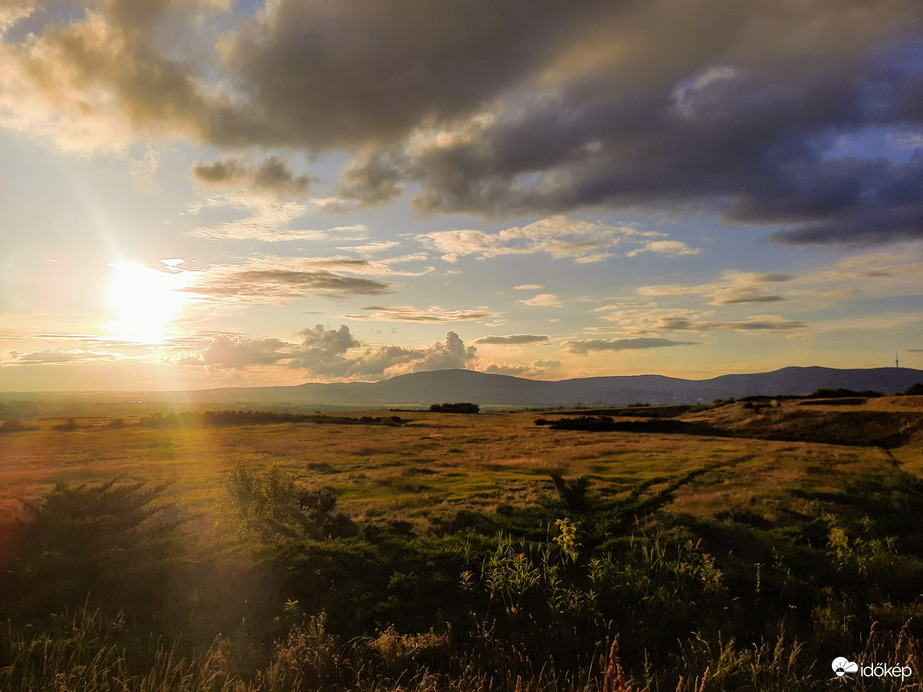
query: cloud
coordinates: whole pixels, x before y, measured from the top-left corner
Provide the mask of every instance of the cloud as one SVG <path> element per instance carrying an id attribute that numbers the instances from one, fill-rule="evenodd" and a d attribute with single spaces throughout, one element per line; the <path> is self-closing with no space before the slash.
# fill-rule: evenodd
<path id="1" fill-rule="evenodd" d="M 337 190 L 340 202 L 332 210 L 341 210 L 349 207 L 344 202 L 348 200 L 357 202 L 359 207 L 371 206 L 392 201 L 403 192 L 398 166 L 399 157 L 394 153 L 387 151 L 377 151 L 366 149 L 357 154 L 350 165 L 342 172 Z"/>
<path id="2" fill-rule="evenodd" d="M 473 363 L 477 357 L 477 349 L 473 346 L 466 347 L 464 343 L 456 333 L 449 331 L 444 342 L 436 342 L 429 349 L 425 350 L 423 358 L 416 362 L 414 366 L 414 371 L 464 368 Z"/>
<path id="3" fill-rule="evenodd" d="M 797 334 L 809 328 L 810 324 L 801 320 L 795 320 L 776 315 L 752 315 L 742 319 L 730 319 L 720 320 L 714 319 L 714 311 L 705 312 L 654 306 L 650 307 L 635 307 L 615 308 L 601 318 L 605 322 L 615 323 L 619 332 L 637 335 L 659 337 L 664 331 L 692 331 L 697 332 L 730 331 L 746 332 L 765 331 Z M 605 328 L 600 328 L 595 331 L 611 331 Z"/>
<path id="4" fill-rule="evenodd" d="M 801 272 L 746 272 L 735 270 L 723 270 L 716 281 L 690 285 L 676 284 L 642 286 L 636 290 L 638 295 L 652 297 L 698 295 L 709 297 L 708 305 L 718 306 L 801 301 L 814 307 L 822 302 L 826 304 L 861 293 L 865 298 L 907 295 L 918 295 L 923 291 L 913 279 L 923 271 L 923 263 L 919 258 L 919 249 L 908 246 L 892 252 L 867 253 L 848 256 L 829 265 Z"/>
<path id="5" fill-rule="evenodd" d="M 131 159 L 131 166 L 130 175 L 135 189 L 145 192 L 158 192 L 160 187 L 156 177 L 160 162 L 160 154 L 150 147 L 142 157 Z"/>
<path id="6" fill-rule="evenodd" d="M 663 240 L 659 241 L 653 241 L 645 244 L 640 248 L 631 251 L 626 254 L 627 257 L 634 257 L 646 253 L 659 254 L 674 257 L 693 255 L 699 254 L 702 250 L 694 248 L 689 248 L 684 242 L 673 240 Z"/>
<path id="7" fill-rule="evenodd" d="M 227 187 L 241 187 L 262 192 L 269 192 L 279 197 L 292 196 L 300 197 L 307 194 L 310 180 L 307 175 L 296 176 L 285 162 L 277 156 L 271 156 L 258 163 L 250 163 L 237 159 L 231 159 L 209 163 L 198 161 L 194 163 L 192 171 L 195 178 L 204 184 Z"/>
<path id="8" fill-rule="evenodd" d="M 11 352 L 11 358 L 6 360 L 6 364 L 33 365 L 43 365 L 84 361 L 120 360 L 124 357 L 117 353 L 92 352 L 79 349 L 58 350 L 50 349 L 25 353 Z"/>
<path id="9" fill-rule="evenodd" d="M 192 349 L 186 344 L 178 346 L 179 354 L 168 358 L 167 362 L 203 367 L 208 370 L 245 370 L 254 366 L 284 366 L 290 369 L 304 370 L 312 377 L 325 380 L 379 379 L 383 377 L 418 371 L 469 367 L 477 363 L 477 350 L 475 346 L 466 346 L 455 332 L 449 331 L 444 341 L 422 346 L 370 345 L 355 337 L 345 324 L 334 330 L 318 324 L 297 333 L 301 341 L 289 343 L 276 338 L 264 338 L 214 334 L 208 344 L 202 348 Z"/>
<path id="10" fill-rule="evenodd" d="M 558 361 L 542 360 L 531 361 L 529 365 L 505 363 L 491 363 L 480 368 L 481 372 L 514 376 L 535 379 L 539 379 L 547 377 L 560 369 L 562 364 Z"/>
<path id="11" fill-rule="evenodd" d="M 544 253 L 555 259 L 570 258 L 579 263 L 598 262 L 615 255 L 610 252 L 600 252 L 617 246 L 624 242 L 645 242 L 645 247 L 651 245 L 647 239 L 666 235 L 657 231 L 642 231 L 630 225 L 613 226 L 596 222 L 571 219 L 564 216 L 553 216 L 522 227 L 512 227 L 496 233 L 488 233 L 478 230 L 457 230 L 432 232 L 416 236 L 424 245 L 442 253 L 442 260 L 455 263 L 459 257 L 470 255 L 483 259 L 506 255 L 527 255 Z M 664 241 L 677 244 L 685 248 L 684 244 L 677 241 Z"/>
<path id="12" fill-rule="evenodd" d="M 388 284 L 371 279 L 343 274 L 312 266 L 311 261 L 294 258 L 277 258 L 268 257 L 251 260 L 241 265 L 215 265 L 206 269 L 188 273 L 189 277 L 184 291 L 207 301 L 246 304 L 286 304 L 303 298 L 308 294 L 322 295 L 335 298 L 357 295 L 380 295 L 392 292 Z"/>
<path id="13" fill-rule="evenodd" d="M 14 26 L 22 20 L 28 17 L 36 11 L 37 7 L 34 0 L 10 0 L 0 8 L 0 35 L 4 34 L 8 29 Z"/>
<path id="14" fill-rule="evenodd" d="M 779 244 L 871 244 L 923 237 L 923 203 L 915 193 L 923 173 L 923 158 L 890 159 L 857 145 L 855 154 L 839 155 L 834 147 L 843 137 L 858 142 L 876 131 L 919 130 L 922 81 L 918 52 L 919 16 L 906 23 L 901 18 L 913 13 L 907 0 L 876 4 L 849 3 L 849 9 L 808 2 L 778 13 L 772 2 L 693 4 L 680 11 L 664 1 L 631 6 L 616 4 L 569 32 L 572 40 L 534 72 L 541 77 L 508 83 L 502 100 L 484 101 L 472 116 L 420 127 L 400 145 L 386 143 L 392 181 L 418 184 L 415 206 L 426 212 L 468 212 L 484 214 L 555 213 L 592 206 L 685 214 L 708 212 L 731 224 L 787 227 L 771 237 Z M 381 169 L 383 160 L 367 154 Z"/>
<path id="15" fill-rule="evenodd" d="M 549 336 L 545 335 L 515 334 L 514 335 L 498 336 L 486 336 L 478 339 L 473 343 L 480 344 L 513 345 L 535 343 L 545 342 L 549 340 Z"/>
<path id="16" fill-rule="evenodd" d="M 695 331 L 699 332 L 714 331 L 738 331 L 742 332 L 755 331 L 790 332 L 796 332 L 806 329 L 809 325 L 805 322 L 798 320 L 789 320 L 779 316 L 771 315 L 750 316 L 744 320 L 718 321 L 699 320 L 677 315 L 678 316 L 664 316 L 659 319 L 654 326 L 659 329 L 678 331 Z"/>
<path id="17" fill-rule="evenodd" d="M 216 334 L 208 345 L 196 355 L 182 358 L 177 362 L 189 365 L 203 365 L 210 369 L 228 369 L 241 370 L 253 365 L 272 365 L 290 356 L 284 352 L 288 345 L 276 338 L 249 338 Z"/>
<path id="18" fill-rule="evenodd" d="M 662 285 L 644 286 L 637 289 L 637 294 L 645 296 L 659 296 L 693 294 L 703 295 L 711 297 L 710 305 L 726 305 L 752 303 L 779 302 L 791 297 L 791 288 L 785 295 L 778 293 L 780 285 L 791 284 L 798 278 L 793 274 L 778 272 L 766 273 L 744 272 L 733 270 L 721 271 L 721 277 L 719 281 L 695 285 Z"/>
<path id="19" fill-rule="evenodd" d="M 566 342 L 566 350 L 570 353 L 581 354 L 598 351 L 614 351 L 658 348 L 682 345 L 696 345 L 700 342 L 689 342 L 677 341 L 661 338 L 638 337 L 640 338 L 623 338 L 596 340 L 579 340 Z"/>
<path id="20" fill-rule="evenodd" d="M 36 12 L 19 2 L 0 12 L 0 126 L 50 138 L 67 150 L 123 150 L 137 140 L 174 136 L 230 150 L 346 151 L 351 157 L 336 194 L 364 205 L 392 200 L 406 190 L 415 190 L 414 204 L 424 212 L 560 214 L 586 208 L 718 215 L 726 224 L 780 227 L 770 238 L 777 244 L 876 244 L 923 238 L 923 156 L 887 157 L 862 143 L 877 134 L 911 144 L 920 133 L 922 80 L 918 40 L 923 20 L 913 0 L 778 3 L 772 0 L 683 4 L 661 0 L 639 3 L 474 0 L 446 8 L 424 0 L 392 4 L 367 0 L 345 3 L 275 0 L 244 20 L 227 13 L 230 3 L 189 0 L 99 0 L 82 12 Z M 561 240 L 535 251 L 586 262 L 604 260 L 612 247 L 576 247 L 577 240 Z M 527 239 L 507 245 L 470 235 L 460 241 L 474 255 L 530 250 Z M 645 250 L 670 254 L 668 245 Z"/>
<path id="21" fill-rule="evenodd" d="M 203 202 L 196 203 L 188 208 L 189 214 L 196 215 L 204 211 L 227 209 L 246 212 L 248 216 L 235 220 L 222 222 L 214 226 L 201 226 L 191 231 L 190 235 L 206 239 L 251 239 L 266 242 L 275 242 L 299 240 L 323 240 L 340 237 L 363 237 L 368 229 L 363 225 L 344 226 L 323 230 L 291 229 L 291 222 L 307 213 L 308 209 L 304 204 L 290 201 L 280 201 L 271 195 L 246 192 L 216 195 Z"/>
<path id="22" fill-rule="evenodd" d="M 262 137 L 270 136 L 314 150 L 358 147 L 401 138 L 426 120 L 452 120 L 469 113 L 544 66 L 559 49 L 567 33 L 593 21 L 599 2 L 584 3 L 579 9 L 563 4 L 538 5 L 523 0 L 495 3 L 480 0 L 444 8 L 422 0 L 386 5 L 370 0 L 348 4 L 306 3 L 296 0 L 282 0 L 269 5 L 254 20 L 243 25 L 231 41 L 228 63 L 239 77 L 244 93 L 264 116 Z M 373 198 L 387 197 L 393 182 L 381 175 L 372 175 L 366 194 Z"/>
<path id="23" fill-rule="evenodd" d="M 291 368 L 307 369 L 312 375 L 345 377 L 355 373 L 354 360 L 343 357 L 348 351 L 361 345 L 351 334 L 347 326 L 341 325 L 338 330 L 328 329 L 319 324 L 312 329 L 306 329 L 300 332 L 303 339 L 300 345 L 294 350 L 292 360 L 288 362 Z"/>
<path id="24" fill-rule="evenodd" d="M 437 342 L 427 347 L 418 348 L 393 346 L 366 347 L 364 352 L 346 355 L 364 345 L 352 335 L 347 326 L 341 325 L 338 330 L 326 329 L 321 325 L 317 325 L 312 329 L 302 330 L 303 342 L 293 350 L 293 357 L 288 367 L 307 370 L 313 376 L 344 378 L 369 377 L 441 369 L 466 368 L 477 360 L 477 352 L 475 346 L 466 346 L 455 332 L 448 332 L 444 342 Z"/>
<path id="25" fill-rule="evenodd" d="M 538 307 L 560 307 L 562 303 L 559 297 L 554 294 L 539 294 L 529 299 L 524 299 L 517 302 L 519 302 L 529 306 Z"/>
<path id="26" fill-rule="evenodd" d="M 543 289 L 543 286 L 538 284 L 522 284 L 524 285 L 519 285 L 512 287 L 516 290 L 539 290 Z"/>
<path id="27" fill-rule="evenodd" d="M 382 259 L 353 258 L 341 256 L 310 258 L 291 260 L 295 265 L 315 269 L 324 269 L 334 271 L 342 271 L 356 274 L 382 276 L 423 276 L 436 270 L 432 266 L 418 271 L 396 268 L 394 265 L 428 260 L 428 256 L 424 254 L 411 254 Z"/>
<path id="28" fill-rule="evenodd" d="M 205 57 L 197 52 L 211 17 L 222 10 L 218 3 L 191 0 L 136 2 L 129 0 L 94 3 L 82 13 L 67 14 L 52 5 L 7 28 L 0 47 L 3 75 L 0 79 L 0 125 L 50 138 L 62 149 L 80 151 L 124 149 L 134 138 L 176 136 L 200 139 L 225 138 L 222 132 L 238 129 L 249 117 L 220 90 L 198 78 L 196 63 Z M 170 32 L 158 31 L 162 24 L 170 24 Z"/>
<path id="29" fill-rule="evenodd" d="M 400 246 L 400 243 L 396 241 L 376 241 L 360 245 L 352 246 L 339 247 L 336 249 L 352 251 L 365 255 L 374 255 Z"/>
<path id="30" fill-rule="evenodd" d="M 501 316 L 501 313 L 493 312 L 484 307 L 474 309 L 448 310 L 438 306 L 431 306 L 427 308 L 417 308 L 410 306 L 385 307 L 377 306 L 370 306 L 361 309 L 370 311 L 370 314 L 353 314 L 343 315 L 344 318 L 351 319 L 373 321 L 423 322 L 477 321 Z"/>

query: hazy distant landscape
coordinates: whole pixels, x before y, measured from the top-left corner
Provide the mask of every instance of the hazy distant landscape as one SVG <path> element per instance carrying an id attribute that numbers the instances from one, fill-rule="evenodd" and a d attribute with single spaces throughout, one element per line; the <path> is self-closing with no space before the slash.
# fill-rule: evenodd
<path id="1" fill-rule="evenodd" d="M 845 369 L 790 367 L 767 373 L 727 375 L 705 380 L 689 380 L 653 375 L 599 377 L 552 381 L 543 381 L 457 369 L 416 373 L 374 382 L 310 384 L 276 387 L 222 388 L 176 392 L 153 391 L 143 392 L 0 393 L 0 412 L 15 418 L 17 409 L 35 415 L 77 415 L 94 411 L 109 415 L 118 410 L 130 415 L 162 409 L 181 410 L 185 407 L 268 408 L 290 411 L 306 411 L 373 406 L 420 407 L 443 401 L 471 401 L 490 407 L 623 406 L 640 403 L 652 404 L 705 403 L 715 400 L 753 396 L 805 396 L 818 389 L 848 389 L 898 394 L 923 380 L 923 371 L 910 368 Z"/>

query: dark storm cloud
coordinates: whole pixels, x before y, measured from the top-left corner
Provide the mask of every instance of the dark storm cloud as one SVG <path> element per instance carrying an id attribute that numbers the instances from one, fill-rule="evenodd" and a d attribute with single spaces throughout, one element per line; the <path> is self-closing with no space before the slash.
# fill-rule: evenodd
<path id="1" fill-rule="evenodd" d="M 261 162 L 253 164 L 236 159 L 231 159 L 209 163 L 198 161 L 194 163 L 192 171 L 196 179 L 206 184 L 225 186 L 239 186 L 269 192 L 279 196 L 302 196 L 307 193 L 310 180 L 306 175 L 296 176 L 285 162 L 276 156 L 271 156 Z"/>
<path id="2" fill-rule="evenodd" d="M 880 104 L 883 111 L 861 112 L 863 85 L 850 75 L 836 73 L 790 81 L 782 88 L 760 83 L 767 77 L 718 69 L 699 77 L 699 90 L 725 92 L 711 96 L 714 103 L 687 103 L 682 109 L 667 87 L 638 100 L 621 98 L 617 89 L 600 103 L 582 103 L 571 97 L 536 106 L 521 115 L 503 117 L 483 129 L 479 136 L 431 148 L 405 160 L 405 174 L 423 185 L 414 203 L 428 212 L 556 212 L 594 204 L 608 207 L 712 211 L 728 224 L 776 224 L 790 227 L 772 238 L 779 243 L 818 243 L 833 240 L 860 244 L 923 236 L 923 158 L 916 156 L 904 164 L 885 159 L 830 158 L 826 155 L 835 130 L 846 136 L 861 133 L 864 127 L 904 123 L 889 104 Z M 895 77 L 894 91 L 904 93 L 921 92 L 918 82 Z"/>
<path id="3" fill-rule="evenodd" d="M 390 179 L 416 180 L 422 187 L 414 202 L 422 211 L 492 213 L 565 211 L 589 205 L 717 213 L 726 223 L 788 226 L 772 238 L 778 243 L 815 243 L 837 241 L 859 244 L 923 237 L 923 156 L 913 156 L 909 161 L 829 155 L 839 138 L 862 137 L 872 128 L 920 127 L 923 114 L 923 61 L 918 54 L 901 59 L 898 42 L 919 47 L 920 14 L 907 3 L 846 4 L 804 3 L 783 8 L 776 3 L 715 3 L 670 13 L 660 2 L 624 13 L 625 22 L 601 40 L 586 33 L 587 53 L 624 52 L 624 59 L 601 60 L 582 71 L 565 72 L 553 89 L 521 88 L 481 121 L 471 120 L 407 148 L 402 158 L 387 149 L 392 168 Z M 389 179 L 381 157 L 366 153 L 378 180 Z M 361 161 L 349 173 L 351 183 L 362 178 Z"/>
<path id="4" fill-rule="evenodd" d="M 230 59 L 244 90 L 268 117 L 273 136 L 316 150 L 396 140 L 426 121 L 452 119 L 468 113 L 545 66 L 586 27 L 591 26 L 596 13 L 612 4 L 599 1 L 572 3 L 543 0 L 468 0 L 451 3 L 435 3 L 428 0 L 355 0 L 347 3 L 324 0 L 283 0 L 239 30 Z"/>
<path id="5" fill-rule="evenodd" d="M 634 350 L 667 347 L 679 345 L 695 345 L 700 342 L 684 342 L 652 337 L 641 337 L 637 338 L 622 338 L 598 340 L 586 340 L 568 341 L 566 345 L 567 352 L 578 354 L 584 354 L 595 351 L 611 351 Z"/>
<path id="6" fill-rule="evenodd" d="M 917 0 L 805 0 L 801 2 L 718 0 L 626 2 L 535 0 L 468 0 L 449 4 L 418 0 L 278 0 L 221 39 L 222 59 L 201 47 L 216 42 L 196 33 L 209 2 L 110 0 L 80 19 L 38 25 L 31 40 L 3 46 L 11 91 L 0 93 L 0 106 L 20 115 L 18 127 L 69 134 L 71 146 L 105 146 L 109 132 L 182 136 L 230 148 L 277 147 L 310 151 L 345 150 L 355 156 L 341 178 L 339 196 L 367 205 L 392 200 L 411 182 L 417 207 L 425 212 L 555 213 L 591 206 L 719 215 L 725 223 L 781 226 L 772 241 L 789 244 L 841 242 L 863 244 L 923 237 L 923 154 L 889 158 L 869 156 L 869 148 L 842 146 L 876 131 L 901 131 L 918 138 L 923 124 L 923 16 Z M 267 172 L 267 184 L 300 180 L 278 166 Z M 75 118 L 94 123 L 95 138 L 68 127 Z M 221 178 L 220 166 L 199 173 Z"/>

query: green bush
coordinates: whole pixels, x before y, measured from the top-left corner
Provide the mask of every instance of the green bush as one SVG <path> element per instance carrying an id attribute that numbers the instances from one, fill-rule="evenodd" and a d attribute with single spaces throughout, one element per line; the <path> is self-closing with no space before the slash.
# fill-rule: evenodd
<path id="1" fill-rule="evenodd" d="M 87 602 L 108 607 L 112 613 L 127 604 L 136 604 L 149 614 L 162 612 L 171 602 L 170 584 L 185 555 L 186 541 L 181 528 L 188 518 L 176 508 L 161 502 L 166 485 L 148 486 L 142 483 L 119 483 L 112 481 L 103 484 L 72 486 L 61 482 L 38 503 L 27 506 L 33 518 L 22 526 L 9 563 L 0 578 L 0 613 L 25 617 L 42 617 L 65 608 L 75 608 Z"/>

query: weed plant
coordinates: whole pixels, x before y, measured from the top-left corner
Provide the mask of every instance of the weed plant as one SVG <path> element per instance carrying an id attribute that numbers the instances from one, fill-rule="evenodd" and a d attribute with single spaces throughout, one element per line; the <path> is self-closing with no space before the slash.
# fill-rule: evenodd
<path id="1" fill-rule="evenodd" d="M 181 690 L 567 690 L 619 692 L 828 689 L 834 656 L 908 666 L 923 675 L 920 586 L 923 582 L 923 542 L 917 520 L 923 505 L 923 482 L 896 469 L 856 479 L 838 491 L 790 493 L 772 515 L 758 509 L 695 517 L 664 512 L 668 499 L 698 477 L 696 469 L 673 479 L 653 478 L 610 497 L 598 495 L 590 478 L 551 477 L 557 499 L 495 511 L 467 511 L 422 531 L 395 521 L 351 519 L 339 509 L 335 491 L 307 487 L 279 468 L 260 471 L 240 463 L 226 475 L 227 514 L 215 531 L 164 501 L 164 487 L 114 481 L 97 485 L 59 485 L 31 508 L 0 576 L 0 690 L 132 690 Z M 855 690 L 898 689 L 891 681 L 859 679 Z"/>

